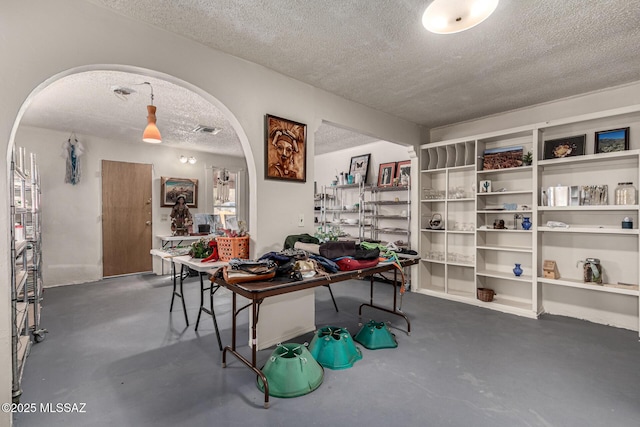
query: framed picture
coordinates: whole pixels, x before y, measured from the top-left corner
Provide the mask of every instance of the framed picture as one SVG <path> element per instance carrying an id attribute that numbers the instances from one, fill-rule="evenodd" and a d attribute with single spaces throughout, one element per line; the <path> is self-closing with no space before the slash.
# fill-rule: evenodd
<path id="1" fill-rule="evenodd" d="M 491 180 L 482 180 L 480 181 L 479 192 L 482 193 L 488 193 L 492 191 L 492 184 Z"/>
<path id="2" fill-rule="evenodd" d="M 483 170 L 507 169 L 508 168 L 519 167 L 523 165 L 522 157 L 523 157 L 523 146 L 515 146 L 513 147 L 502 147 L 485 150 L 483 154 Z"/>
<path id="3" fill-rule="evenodd" d="M 410 183 L 411 169 L 411 160 L 402 161 L 397 163 L 396 171 L 396 175 L 395 177 L 401 185 L 405 186 Z"/>
<path id="4" fill-rule="evenodd" d="M 173 207 L 175 204 L 179 196 L 184 196 L 188 207 L 193 208 L 198 208 L 198 179 L 181 178 L 161 177 L 161 207 Z"/>
<path id="5" fill-rule="evenodd" d="M 393 179 L 395 174 L 396 162 L 391 162 L 387 163 L 380 164 L 379 168 L 378 181 L 377 185 L 380 187 L 393 186 Z"/>
<path id="6" fill-rule="evenodd" d="M 281 180 L 299 182 L 306 182 L 306 125 L 304 124 L 270 115 L 266 115 L 265 120 L 265 179 Z"/>
<path id="7" fill-rule="evenodd" d="M 552 140 L 544 141 L 544 146 L 543 159 L 552 159 L 576 156 L 585 155 L 585 141 L 586 135 L 578 135 L 569 137 L 556 139 Z"/>
<path id="8" fill-rule="evenodd" d="M 597 132 L 595 134 L 595 146 L 594 153 L 606 153 L 611 152 L 624 151 L 629 149 L 629 127 L 617 129 Z"/>
<path id="9" fill-rule="evenodd" d="M 365 154 L 363 155 L 355 156 L 351 158 L 350 166 L 349 170 L 349 174 L 355 177 L 358 173 L 361 174 L 363 183 L 367 182 L 368 171 L 368 167 L 370 159 L 371 154 Z"/>

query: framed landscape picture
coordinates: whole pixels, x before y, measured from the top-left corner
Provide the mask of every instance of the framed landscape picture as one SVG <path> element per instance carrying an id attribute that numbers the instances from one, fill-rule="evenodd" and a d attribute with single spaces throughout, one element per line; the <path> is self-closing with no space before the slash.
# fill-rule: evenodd
<path id="1" fill-rule="evenodd" d="M 365 154 L 363 155 L 355 156 L 351 158 L 349 174 L 355 177 L 357 173 L 361 174 L 362 178 L 362 182 L 366 184 L 367 180 L 368 171 L 368 167 L 370 159 L 371 154 Z"/>
<path id="2" fill-rule="evenodd" d="M 624 151 L 629 149 L 629 127 L 611 130 L 596 132 L 595 135 L 595 144 L 594 153 L 606 153 L 611 152 Z"/>
<path id="3" fill-rule="evenodd" d="M 380 164 L 379 169 L 378 181 L 377 185 L 380 187 L 393 186 L 393 180 L 395 173 L 396 162 L 390 162 L 386 163 Z"/>
<path id="4" fill-rule="evenodd" d="M 579 136 L 574 136 L 545 141 L 544 142 L 544 146 L 543 159 L 553 159 L 585 155 L 585 141 L 586 135 L 577 135 Z"/>
<path id="5" fill-rule="evenodd" d="M 505 169 L 522 166 L 523 148 L 522 146 L 516 146 L 512 147 L 503 147 L 488 149 L 483 152 L 483 170 Z"/>
<path id="6" fill-rule="evenodd" d="M 266 115 L 265 122 L 265 179 L 281 180 L 297 182 L 306 182 L 306 125 L 304 124 L 270 115 Z"/>
<path id="7" fill-rule="evenodd" d="M 161 207 L 173 207 L 180 195 L 184 196 L 187 206 L 191 208 L 198 208 L 198 179 L 181 178 L 161 177 Z"/>

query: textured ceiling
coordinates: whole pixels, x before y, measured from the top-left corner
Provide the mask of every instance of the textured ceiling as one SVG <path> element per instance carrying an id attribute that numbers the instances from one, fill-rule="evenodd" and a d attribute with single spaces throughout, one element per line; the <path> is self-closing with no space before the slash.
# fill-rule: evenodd
<path id="1" fill-rule="evenodd" d="M 143 21 L 253 62 L 367 106 L 430 128 L 471 119 L 640 80 L 640 5 L 638 0 L 502 0 L 492 17 L 470 30 L 452 35 L 438 35 L 427 32 L 421 25 L 421 16 L 429 0 L 355 0 L 330 2 L 285 0 L 86 0 L 138 21 Z M 346 147 L 343 143 L 332 147 L 319 133 L 316 140 L 318 153 Z M 159 125 L 163 113 L 157 96 Z"/>

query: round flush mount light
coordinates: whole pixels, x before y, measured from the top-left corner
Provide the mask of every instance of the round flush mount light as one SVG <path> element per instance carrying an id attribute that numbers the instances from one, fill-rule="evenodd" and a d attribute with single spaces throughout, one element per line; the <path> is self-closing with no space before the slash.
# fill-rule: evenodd
<path id="1" fill-rule="evenodd" d="M 471 28 L 481 23 L 493 13 L 497 7 L 499 0 L 434 0 L 427 8 L 424 13 L 422 19 L 423 26 L 428 30 L 434 33 L 441 34 L 450 34 L 460 32 Z"/>

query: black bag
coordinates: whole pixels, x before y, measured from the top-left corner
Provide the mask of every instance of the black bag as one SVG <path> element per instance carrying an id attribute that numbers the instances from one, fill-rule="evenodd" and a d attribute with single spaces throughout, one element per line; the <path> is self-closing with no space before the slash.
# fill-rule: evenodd
<path id="1" fill-rule="evenodd" d="M 331 241 L 321 244 L 319 248 L 320 255 L 326 258 L 330 259 L 341 258 L 339 257 L 349 256 L 353 257 L 356 253 L 356 248 L 355 241 Z"/>
<path id="2" fill-rule="evenodd" d="M 380 250 L 379 248 L 367 249 L 363 248 L 359 245 L 355 252 L 354 259 L 359 260 L 371 260 L 378 259 L 380 255 Z"/>

